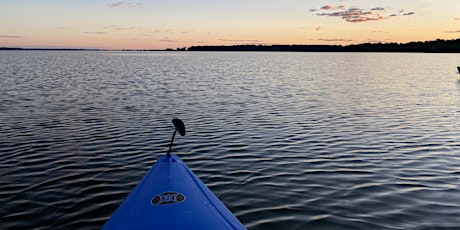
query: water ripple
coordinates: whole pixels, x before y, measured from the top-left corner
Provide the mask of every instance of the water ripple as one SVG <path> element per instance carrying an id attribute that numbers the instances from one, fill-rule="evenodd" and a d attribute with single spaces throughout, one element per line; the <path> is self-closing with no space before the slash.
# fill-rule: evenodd
<path id="1" fill-rule="evenodd" d="M 454 229 L 460 227 L 460 159 L 457 155 L 460 145 L 460 93 L 458 83 L 445 67 L 459 65 L 454 55 L 442 54 L 229 53 L 155 52 L 151 53 L 99 52 L 51 52 L 1 51 L 0 56 L 0 193 L 2 229 L 98 229 L 102 225 L 158 158 L 167 148 L 172 129 L 170 119 L 176 117 L 183 119 L 187 126 L 188 136 L 177 138 L 174 150 L 249 229 Z"/>

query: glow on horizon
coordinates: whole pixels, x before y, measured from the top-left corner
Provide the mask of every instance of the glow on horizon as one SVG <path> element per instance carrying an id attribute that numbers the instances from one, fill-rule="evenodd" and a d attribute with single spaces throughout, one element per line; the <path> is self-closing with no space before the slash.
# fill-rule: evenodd
<path id="1" fill-rule="evenodd" d="M 397 42 L 424 41 L 438 39 L 453 39 L 460 38 L 460 16 L 458 12 L 460 0 L 411 0 L 389 1 L 351 0 L 276 0 L 272 1 L 256 0 L 245 1 L 241 0 L 225 1 L 200 0 L 194 1 L 175 0 L 93 1 L 89 0 L 71 1 L 45 0 L 38 1 L 30 0 L 5 1 L 4 0 L 0 11 L 0 40 L 0 47 L 76 48 L 125 49 L 159 49 L 185 47 L 197 45 L 272 44 L 332 44 L 343 45 L 370 42 Z"/>

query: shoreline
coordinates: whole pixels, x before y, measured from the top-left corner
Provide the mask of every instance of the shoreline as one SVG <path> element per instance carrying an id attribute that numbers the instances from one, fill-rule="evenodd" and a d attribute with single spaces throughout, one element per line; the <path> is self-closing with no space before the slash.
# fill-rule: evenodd
<path id="1" fill-rule="evenodd" d="M 21 50 L 44 51 L 128 51 L 126 52 L 137 51 L 151 52 L 158 51 L 210 51 L 229 52 L 227 51 L 238 52 L 377 52 L 400 53 L 460 53 L 460 38 L 459 39 L 447 40 L 440 39 L 429 41 L 423 41 L 403 43 L 365 43 L 342 46 L 343 45 L 301 45 L 297 44 L 287 45 L 255 45 L 251 44 L 233 45 L 215 45 L 193 46 L 173 49 L 169 48 L 161 50 L 162 49 L 103 49 L 67 48 L 31 48 L 9 47 L 0 47 L 0 50 Z"/>

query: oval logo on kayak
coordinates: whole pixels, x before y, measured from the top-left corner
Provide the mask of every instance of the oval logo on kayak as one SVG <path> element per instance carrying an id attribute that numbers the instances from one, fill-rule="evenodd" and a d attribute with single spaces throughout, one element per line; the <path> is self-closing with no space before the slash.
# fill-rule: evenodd
<path id="1" fill-rule="evenodd" d="M 152 198 L 151 203 L 154 205 L 163 205 L 176 204 L 184 201 L 185 200 L 185 196 L 183 194 L 176 192 L 166 192 L 159 194 Z"/>

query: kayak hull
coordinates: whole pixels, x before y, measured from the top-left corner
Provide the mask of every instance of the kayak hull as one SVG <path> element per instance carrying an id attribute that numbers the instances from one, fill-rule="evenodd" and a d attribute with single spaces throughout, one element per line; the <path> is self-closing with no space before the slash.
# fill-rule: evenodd
<path id="1" fill-rule="evenodd" d="M 101 229 L 111 229 L 246 229 L 241 223 L 228 209 L 204 184 L 186 165 L 177 155 L 171 153 L 171 157 L 164 156 L 160 157 L 154 165 Z"/>

